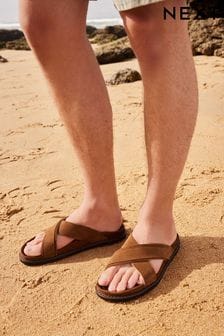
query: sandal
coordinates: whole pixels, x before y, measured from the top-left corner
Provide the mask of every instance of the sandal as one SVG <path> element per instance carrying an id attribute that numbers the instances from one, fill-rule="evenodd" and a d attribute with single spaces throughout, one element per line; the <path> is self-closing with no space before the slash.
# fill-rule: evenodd
<path id="1" fill-rule="evenodd" d="M 180 247 L 180 241 L 178 233 L 176 238 L 172 245 L 158 244 L 138 244 L 135 240 L 131 234 L 124 244 L 119 250 L 115 252 L 106 268 L 113 266 L 128 264 L 132 264 L 141 274 L 144 280 L 145 284 L 141 284 L 137 285 L 133 288 L 118 292 L 114 291 L 108 291 L 108 286 L 100 286 L 97 282 L 96 289 L 96 294 L 103 299 L 114 302 L 120 302 L 129 300 L 137 298 L 151 290 L 159 284 L 164 275 L 167 268 L 177 253 Z M 162 264 L 158 273 L 155 272 L 149 261 L 151 259 L 163 259 Z"/>
<path id="2" fill-rule="evenodd" d="M 42 242 L 42 250 L 41 255 L 35 256 L 29 256 L 24 253 L 24 249 L 27 243 L 34 239 L 34 237 L 29 240 L 22 246 L 19 254 L 19 258 L 21 262 L 29 266 L 41 265 L 59 260 L 72 255 L 92 248 L 111 244 L 116 243 L 124 239 L 126 235 L 125 227 L 122 223 L 118 231 L 112 232 L 101 232 L 88 227 L 72 223 L 67 221 L 63 218 L 57 223 L 45 231 L 45 235 Z M 66 236 L 74 239 L 74 240 L 62 248 L 57 250 L 56 245 L 56 238 L 58 234 Z"/>

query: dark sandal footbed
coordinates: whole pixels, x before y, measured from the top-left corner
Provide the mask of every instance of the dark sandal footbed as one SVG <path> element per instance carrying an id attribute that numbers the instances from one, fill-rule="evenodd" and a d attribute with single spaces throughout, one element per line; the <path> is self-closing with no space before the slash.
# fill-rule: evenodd
<path id="1" fill-rule="evenodd" d="M 107 301 L 114 302 L 123 302 L 131 300 L 136 299 L 149 292 L 159 284 L 163 277 L 168 267 L 173 260 L 177 253 L 180 247 L 180 239 L 178 233 L 174 242 L 171 246 L 173 249 L 172 253 L 167 260 L 163 260 L 163 262 L 158 273 L 155 273 L 156 279 L 149 284 L 136 285 L 135 287 L 119 292 L 108 292 L 108 286 L 100 286 L 97 282 L 96 287 L 96 294 L 101 298 Z M 165 244 L 147 244 L 153 247 L 156 245 L 160 245 L 160 247 Z M 130 235 L 125 244 L 129 245 L 128 244 L 128 239 L 134 239 Z M 147 260 L 148 264 L 150 264 L 149 261 L 150 259 Z M 109 263 L 107 269 L 111 264 Z M 149 267 L 153 269 L 151 265 Z M 161 257 L 157 259 L 162 259 Z M 146 244 L 143 245 L 146 246 Z M 145 258 L 144 261 L 145 263 Z"/>
<path id="2" fill-rule="evenodd" d="M 43 255 L 44 245 L 44 239 L 42 243 L 42 254 L 38 256 L 29 256 L 24 253 L 24 249 L 27 243 L 33 240 L 35 236 L 24 243 L 20 250 L 19 257 L 20 261 L 24 264 L 28 266 L 36 266 L 57 261 L 81 252 L 94 248 L 107 245 L 111 245 L 119 242 L 123 240 L 126 236 L 126 231 L 123 222 L 119 229 L 115 232 L 102 232 L 76 224 L 66 221 L 64 218 L 44 232 L 46 233 L 44 238 L 46 240 L 46 235 L 50 230 L 50 240 L 48 241 L 47 252 L 48 257 L 45 258 Z M 74 238 L 74 240 L 61 249 L 56 249 L 56 239 L 57 235 L 62 233 L 66 236 Z M 61 227 L 63 227 L 61 231 L 60 230 Z"/>

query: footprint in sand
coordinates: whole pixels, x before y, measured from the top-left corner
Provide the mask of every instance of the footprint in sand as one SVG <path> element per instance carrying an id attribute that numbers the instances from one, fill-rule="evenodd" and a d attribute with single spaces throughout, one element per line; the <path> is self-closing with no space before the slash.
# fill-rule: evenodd
<path id="1" fill-rule="evenodd" d="M 220 223 L 223 224 L 224 224 L 224 213 L 220 218 Z"/>
<path id="2" fill-rule="evenodd" d="M 0 165 L 2 165 L 12 162 L 17 161 L 23 158 L 23 156 L 19 155 L 11 155 L 10 153 L 6 152 L 1 152 L 0 155 Z"/>
<path id="3" fill-rule="evenodd" d="M 60 182 L 63 182 L 59 179 L 54 180 L 50 181 L 47 183 L 48 188 L 50 185 L 50 191 L 54 191 L 55 190 L 63 187 L 63 185 L 56 185 Z"/>
<path id="4" fill-rule="evenodd" d="M 182 182 L 177 188 L 175 196 L 174 200 L 175 199 L 177 199 L 183 197 L 186 187 L 194 187 L 195 185 L 195 184 L 187 182 Z"/>
<path id="5" fill-rule="evenodd" d="M 217 188 L 213 189 L 205 188 L 196 188 L 198 189 L 194 191 L 184 198 L 187 203 L 200 207 L 203 207 L 211 203 L 222 191 L 221 189 Z"/>
<path id="6" fill-rule="evenodd" d="M 12 207 L 10 205 L 6 212 L 6 214 L 8 217 L 9 218 L 18 213 L 22 211 L 23 210 L 25 209 L 22 207 Z"/>
<path id="7" fill-rule="evenodd" d="M 56 213 L 61 212 L 61 210 L 55 209 L 49 209 L 51 210 L 46 210 L 42 213 L 45 214 Z"/>

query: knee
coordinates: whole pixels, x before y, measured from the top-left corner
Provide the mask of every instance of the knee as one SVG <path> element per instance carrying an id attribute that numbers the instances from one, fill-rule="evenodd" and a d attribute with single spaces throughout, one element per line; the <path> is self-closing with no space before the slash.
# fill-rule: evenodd
<path id="1" fill-rule="evenodd" d="M 132 13 L 128 13 L 123 17 L 124 25 L 130 40 L 132 46 L 136 54 L 139 59 L 147 57 L 148 62 L 153 54 L 154 55 L 156 49 L 156 53 L 160 52 L 164 53 L 164 45 L 163 41 L 166 39 L 163 39 L 164 34 L 162 22 L 154 18 L 149 16 L 147 12 L 145 13 L 141 11 L 139 12 L 137 11 Z"/>
<path id="2" fill-rule="evenodd" d="M 135 12 L 127 11 L 127 12 L 123 14 L 123 19 L 124 25 L 129 36 L 132 40 L 134 40 L 142 38 L 147 32 L 148 35 L 152 26 L 152 22 L 151 21 L 146 14 L 142 13 L 142 11 L 136 10 Z"/>
<path id="3" fill-rule="evenodd" d="M 41 43 L 41 45 L 45 43 L 48 39 L 49 35 L 51 31 L 54 31 L 55 26 L 54 22 L 53 22 L 50 14 L 46 11 L 44 12 L 32 10 L 29 8 L 20 11 L 20 24 L 23 31 L 32 47 L 36 47 L 37 46 Z"/>
<path id="4" fill-rule="evenodd" d="M 33 49 L 37 49 L 51 47 L 56 44 L 58 45 L 62 44 L 64 40 L 71 40 L 77 42 L 85 36 L 85 9 L 84 7 L 86 2 L 82 1 L 74 1 L 74 6 L 70 9 L 70 2 L 60 1 L 56 6 L 52 7 L 52 1 L 33 1 L 21 0 L 20 13 L 20 24 L 27 38 Z"/>
<path id="5" fill-rule="evenodd" d="M 154 34 L 161 35 L 162 32 L 164 35 L 170 31 L 178 30 L 180 25 L 187 25 L 185 20 L 182 21 L 177 18 L 176 20 L 169 20 L 168 25 L 166 20 L 164 20 L 164 2 L 159 1 L 158 3 L 142 6 L 129 10 L 121 12 L 122 17 L 126 28 L 129 33 L 129 35 L 139 39 L 140 35 L 138 34 L 147 34 L 150 38 L 150 35 Z M 177 11 L 182 6 L 184 6 L 186 0 L 166 0 L 166 6 L 169 8 L 175 7 Z"/>
<path id="6" fill-rule="evenodd" d="M 147 61 L 153 60 L 156 57 L 161 58 L 164 54 L 164 50 L 169 49 L 169 51 L 173 44 L 174 47 L 176 43 L 171 43 L 172 40 L 177 41 L 183 41 L 184 37 L 188 36 L 186 25 L 186 23 L 181 23 L 176 22 L 168 23 L 163 19 L 162 12 L 160 7 L 158 7 L 162 5 L 154 6 L 151 10 L 150 4 L 145 10 L 144 6 L 134 10 L 127 11 L 122 14 L 124 25 L 130 40 L 132 46 L 138 58 L 147 59 Z"/>

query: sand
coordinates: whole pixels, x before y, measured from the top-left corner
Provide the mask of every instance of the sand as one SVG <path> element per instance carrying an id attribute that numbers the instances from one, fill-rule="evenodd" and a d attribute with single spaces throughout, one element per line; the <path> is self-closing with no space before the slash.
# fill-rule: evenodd
<path id="1" fill-rule="evenodd" d="M 196 129 L 187 163 L 176 193 L 175 214 L 177 229 L 181 237 L 182 248 L 158 287 L 150 293 L 135 301 L 123 304 L 115 304 L 104 302 L 95 295 L 94 288 L 98 275 L 103 269 L 109 257 L 119 245 L 100 248 L 71 257 L 54 264 L 32 268 L 26 267 L 18 261 L 18 251 L 23 241 L 55 222 L 58 216 L 66 215 L 74 208 L 78 206 L 82 195 L 82 180 L 77 161 L 63 125 L 50 98 L 44 81 L 31 52 L 17 51 L 1 51 L 1 55 L 9 59 L 9 63 L 0 64 L 0 92 L 1 96 L 0 113 L 1 120 L 0 143 L 0 200 L 1 204 L 0 217 L 1 222 L 0 243 L 1 280 L 0 295 L 1 316 L 0 321 L 1 335 L 41 336 L 45 335 L 64 336 L 125 336 L 195 335 L 224 336 L 224 153 L 224 59 L 213 57 L 197 56 L 195 61 L 199 78 L 200 100 L 200 110 Z M 115 157 L 118 190 L 120 202 L 127 228 L 133 228 L 146 188 L 146 166 L 143 130 L 143 117 L 141 99 L 141 81 L 109 88 L 114 111 Z M 102 66 L 102 70 L 106 79 L 116 70 L 126 67 L 138 68 L 135 60 L 127 62 Z"/>

